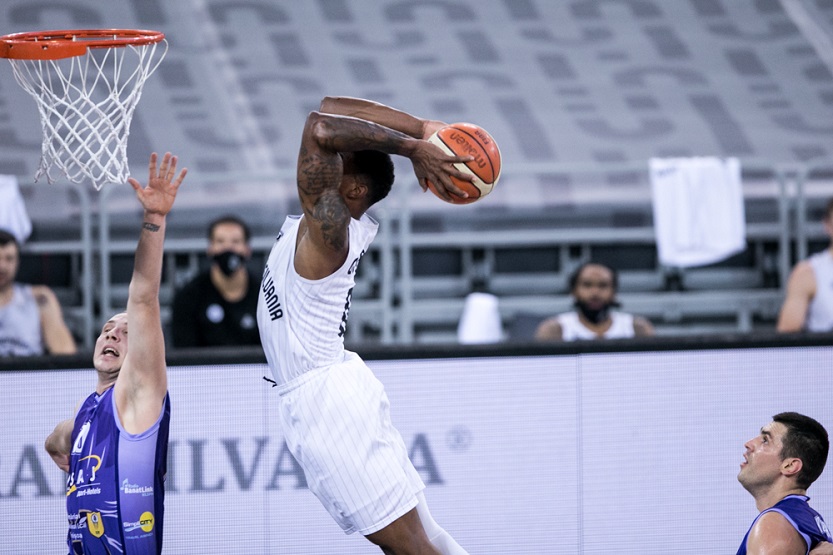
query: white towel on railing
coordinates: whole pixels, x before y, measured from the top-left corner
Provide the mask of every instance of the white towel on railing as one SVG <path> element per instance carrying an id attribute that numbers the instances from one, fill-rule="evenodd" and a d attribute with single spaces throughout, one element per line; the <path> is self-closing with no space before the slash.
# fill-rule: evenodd
<path id="1" fill-rule="evenodd" d="M 13 234 L 21 245 L 30 237 L 32 229 L 32 224 L 19 189 L 16 175 L 0 175 L 0 227 Z"/>
<path id="2" fill-rule="evenodd" d="M 746 246 L 744 201 L 742 190 L 740 161 L 736 158 L 697 157 L 693 158 L 653 158 L 649 161 L 653 203 L 653 214 L 659 262 L 664 265 L 678 267 L 688 267 L 715 263 L 744 250 Z"/>

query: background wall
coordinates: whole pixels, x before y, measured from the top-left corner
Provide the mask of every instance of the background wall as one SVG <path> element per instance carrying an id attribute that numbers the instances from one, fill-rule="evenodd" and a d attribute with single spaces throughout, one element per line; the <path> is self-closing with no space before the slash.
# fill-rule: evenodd
<path id="1" fill-rule="evenodd" d="M 427 485 L 426 496 L 434 517 L 474 554 L 534 553 L 600 554 L 733 553 L 757 513 L 752 499 L 735 480 L 744 445 L 777 411 L 792 410 L 807 413 L 832 428 L 831 388 L 823 373 L 833 355 L 833 347 L 822 346 L 545 355 L 373 360 L 369 363 L 388 389 L 394 418 Z M 176 365 L 169 370 L 173 412 L 165 523 L 166 554 L 238 553 L 369 554 L 378 552 L 360 536 L 345 537 L 310 492 L 280 437 L 264 364 Z M 66 532 L 62 475 L 42 449 L 43 439 L 95 382 L 91 371 L 77 370 L 0 372 L 4 451 L 0 455 L 0 516 L 15 531 L 0 537 L 0 553 L 60 553 Z M 809 491 L 815 507 L 833 519 L 833 476 L 829 469 Z"/>

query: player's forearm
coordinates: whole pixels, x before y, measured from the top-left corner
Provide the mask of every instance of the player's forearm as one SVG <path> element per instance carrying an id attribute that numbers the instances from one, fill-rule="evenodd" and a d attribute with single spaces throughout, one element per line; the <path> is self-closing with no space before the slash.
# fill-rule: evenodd
<path id="1" fill-rule="evenodd" d="M 71 435 L 74 422 L 74 419 L 69 419 L 59 423 L 45 441 L 45 450 L 51 455 L 69 455 L 71 444 Z"/>
<path id="2" fill-rule="evenodd" d="M 803 295 L 788 292 L 787 297 L 782 307 L 777 320 L 776 327 L 777 331 L 783 333 L 790 333 L 802 331 L 805 323 L 809 303 Z"/>
<path id="3" fill-rule="evenodd" d="M 134 261 L 134 270 L 130 284 L 128 303 L 147 303 L 158 304 L 158 300 L 162 271 L 166 222 L 166 216 L 145 211 L 140 238 L 136 249 Z"/>
<path id="4" fill-rule="evenodd" d="M 68 355 L 77 353 L 77 348 L 73 336 L 64 322 L 60 319 L 52 322 L 46 323 L 43 327 L 44 342 L 49 353 L 53 355 Z"/>
<path id="5" fill-rule="evenodd" d="M 782 313 L 779 318 L 776 324 L 776 330 L 780 333 L 795 333 L 803 330 L 804 322 L 804 318 L 801 316 L 797 316 L 794 314 Z"/>
<path id="6" fill-rule="evenodd" d="M 374 122 L 353 117 L 320 113 L 312 113 L 309 123 L 314 140 L 324 149 L 334 152 L 354 152 L 362 150 L 375 150 L 387 153 L 410 157 L 417 147 L 418 140 L 402 132 Z"/>
<path id="7" fill-rule="evenodd" d="M 320 111 L 324 113 L 347 116 L 373 122 L 405 134 L 411 137 L 420 139 L 424 137 L 424 130 L 425 120 L 385 105 L 364 99 L 348 97 L 332 97 L 328 96 L 323 99 L 320 106 Z"/>
<path id="8" fill-rule="evenodd" d="M 45 286 L 32 287 L 39 308 L 41 327 L 44 345 L 48 353 L 54 355 L 73 354 L 77 351 L 74 339 L 64 320 L 61 307 L 54 293 Z"/>

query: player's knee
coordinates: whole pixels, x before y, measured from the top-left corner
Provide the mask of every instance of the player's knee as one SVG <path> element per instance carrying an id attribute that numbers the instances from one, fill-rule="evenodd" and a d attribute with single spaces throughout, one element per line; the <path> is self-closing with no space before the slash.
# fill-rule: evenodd
<path id="1" fill-rule="evenodd" d="M 416 535 L 409 537 L 398 536 L 398 538 L 386 540 L 390 543 L 381 543 L 367 535 L 369 540 L 379 546 L 382 551 L 385 555 L 442 555 L 424 535 L 420 536 Z"/>
<path id="2" fill-rule="evenodd" d="M 368 540 L 380 547 L 385 555 L 440 555 L 430 540 L 415 510 L 412 510 L 379 531 L 366 536 Z"/>

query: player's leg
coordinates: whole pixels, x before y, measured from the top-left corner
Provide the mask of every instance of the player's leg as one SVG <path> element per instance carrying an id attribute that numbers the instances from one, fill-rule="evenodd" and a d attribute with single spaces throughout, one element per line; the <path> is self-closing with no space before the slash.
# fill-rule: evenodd
<path id="1" fill-rule="evenodd" d="M 438 525 L 431 515 L 423 491 L 417 494 L 418 506 L 378 532 L 366 536 L 370 541 L 380 546 L 385 553 L 391 555 L 399 555 L 409 553 L 437 553 L 443 555 L 468 555 L 468 552 L 461 547 L 443 528 Z M 426 541 L 431 545 L 426 547 Z"/>
<path id="2" fill-rule="evenodd" d="M 422 491 L 417 494 L 418 504 L 416 508 L 418 514 L 424 531 L 432 545 L 444 555 L 468 555 L 468 552 L 465 550 L 441 527 L 434 520 L 429 511 L 425 497 Z"/>
<path id="3" fill-rule="evenodd" d="M 365 536 L 369 541 L 379 546 L 386 555 L 443 555 L 430 542 L 422 525 L 417 509 L 412 509 L 382 529 Z"/>

